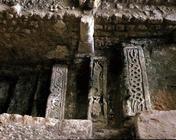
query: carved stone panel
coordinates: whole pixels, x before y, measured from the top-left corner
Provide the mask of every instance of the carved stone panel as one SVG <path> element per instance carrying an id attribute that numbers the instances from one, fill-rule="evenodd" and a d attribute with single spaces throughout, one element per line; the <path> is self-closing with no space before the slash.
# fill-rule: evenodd
<path id="1" fill-rule="evenodd" d="M 145 63 L 145 59 L 142 48 L 140 46 L 136 46 L 131 45 L 124 47 L 125 65 L 125 77 L 126 75 L 125 84 L 125 88 L 126 92 L 124 102 L 124 111 L 125 115 L 129 116 L 133 116 L 137 113 L 142 112 L 140 111 L 150 110 L 151 108 L 149 90 L 146 70 Z"/>
<path id="2" fill-rule="evenodd" d="M 51 92 L 48 98 L 47 104 L 46 115 L 47 118 L 55 118 L 61 120 L 65 119 L 64 118 L 65 98 L 66 94 L 67 82 L 67 67 L 59 65 L 54 65 L 52 71 L 51 83 L 50 88 L 50 92 Z"/>
<path id="3" fill-rule="evenodd" d="M 107 68 L 106 59 L 102 57 L 92 57 L 91 60 L 91 65 L 90 63 L 91 71 L 91 77 L 89 94 L 88 96 L 89 100 L 88 115 L 88 119 L 94 121 L 92 122 L 98 125 L 106 124 L 107 122 L 107 107 L 106 94 L 106 90 L 107 72 Z"/>

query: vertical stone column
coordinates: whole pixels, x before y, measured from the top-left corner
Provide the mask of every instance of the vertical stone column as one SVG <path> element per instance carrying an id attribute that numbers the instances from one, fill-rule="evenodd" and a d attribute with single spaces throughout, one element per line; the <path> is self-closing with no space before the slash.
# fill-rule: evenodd
<path id="1" fill-rule="evenodd" d="M 56 65 L 54 65 L 52 71 L 51 83 L 50 88 L 50 92 L 51 92 L 48 98 L 47 104 L 46 115 L 47 118 L 53 118 L 57 119 L 62 120 L 64 119 L 64 115 L 65 101 L 67 85 L 67 71 L 68 71 L 66 66 Z"/>
<path id="2" fill-rule="evenodd" d="M 125 77 L 126 75 L 125 84 L 125 94 L 123 106 L 124 108 L 124 112 L 126 116 L 133 116 L 137 113 L 147 110 L 151 110 L 151 107 L 149 89 L 147 75 L 145 64 L 145 59 L 143 51 L 141 47 L 139 46 L 134 46 L 130 44 L 124 47 L 125 67 Z"/>
<path id="3" fill-rule="evenodd" d="M 107 66 L 106 59 L 102 57 L 92 57 L 91 60 L 90 69 L 91 67 L 91 75 L 90 88 L 88 97 L 89 101 L 88 114 L 88 119 L 93 121 L 93 122 L 96 126 L 100 126 L 100 127 L 107 124 L 107 102 L 106 98 L 107 74 Z"/>
<path id="4" fill-rule="evenodd" d="M 94 30 L 94 19 L 93 15 L 86 15 L 81 18 L 80 27 L 80 38 L 79 47 L 78 49 L 79 53 L 94 53 L 94 36 L 93 38 Z"/>

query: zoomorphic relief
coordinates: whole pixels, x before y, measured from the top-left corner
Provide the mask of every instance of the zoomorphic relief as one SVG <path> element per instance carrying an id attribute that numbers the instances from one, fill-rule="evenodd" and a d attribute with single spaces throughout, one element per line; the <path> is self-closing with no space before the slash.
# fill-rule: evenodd
<path id="1" fill-rule="evenodd" d="M 141 47 L 139 46 L 128 45 L 124 47 L 125 65 L 125 75 L 126 77 L 125 82 L 126 92 L 124 100 L 124 111 L 125 115 L 129 116 L 133 116 L 137 113 L 142 112 L 140 111 L 150 110 L 151 108 L 150 98 L 149 91 L 146 69 L 145 64 L 145 59 L 143 51 Z"/>
<path id="2" fill-rule="evenodd" d="M 91 69 L 91 75 L 90 88 L 88 97 L 89 101 L 88 114 L 88 119 L 93 121 L 95 123 L 101 123 L 106 124 L 107 120 L 107 107 L 106 94 L 106 90 L 107 72 L 107 66 L 106 59 L 102 57 L 93 57 L 92 56 L 90 65 Z"/>
<path id="3" fill-rule="evenodd" d="M 65 104 L 65 100 L 67 85 L 67 72 L 68 70 L 66 66 L 56 65 L 54 65 L 52 71 L 51 83 L 50 88 L 50 92 L 51 92 L 48 98 L 47 104 L 46 115 L 47 118 L 53 118 L 61 120 L 65 119 L 64 118 L 64 112 Z"/>

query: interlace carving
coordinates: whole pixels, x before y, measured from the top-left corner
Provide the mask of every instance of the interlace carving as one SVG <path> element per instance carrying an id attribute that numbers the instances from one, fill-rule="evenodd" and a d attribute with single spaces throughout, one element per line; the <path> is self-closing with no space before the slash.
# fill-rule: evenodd
<path id="1" fill-rule="evenodd" d="M 57 65 L 56 65 L 53 67 L 52 74 L 50 89 L 51 93 L 48 98 L 46 114 L 46 117 L 60 119 L 58 120 L 63 120 L 64 118 L 64 114 L 65 98 L 66 94 L 67 78 L 67 68 L 63 66 Z"/>
<path id="2" fill-rule="evenodd" d="M 147 74 L 146 74 L 144 57 L 142 48 L 138 47 L 125 47 L 124 50 L 126 61 L 126 75 L 127 77 L 126 82 L 128 98 L 126 104 L 126 113 L 130 116 L 134 115 L 139 112 L 150 109 L 150 101 L 148 87 Z"/>

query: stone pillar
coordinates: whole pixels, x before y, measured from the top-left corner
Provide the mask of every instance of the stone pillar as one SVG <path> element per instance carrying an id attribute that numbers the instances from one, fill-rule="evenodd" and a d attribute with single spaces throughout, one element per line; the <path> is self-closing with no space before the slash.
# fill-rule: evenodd
<path id="1" fill-rule="evenodd" d="M 107 99 L 106 95 L 107 77 L 107 66 L 106 59 L 102 57 L 92 57 L 91 60 L 90 69 L 91 67 L 91 75 L 90 88 L 88 97 L 89 101 L 88 114 L 88 119 L 93 121 L 93 125 L 94 124 L 98 127 L 104 127 L 107 123 Z"/>
<path id="2" fill-rule="evenodd" d="M 94 36 L 93 38 L 94 30 L 94 19 L 93 15 L 86 15 L 81 18 L 80 27 L 80 39 L 78 51 L 80 53 L 94 53 Z"/>
<path id="3" fill-rule="evenodd" d="M 46 112 L 46 117 L 49 118 L 53 118 L 57 119 L 62 120 L 64 119 L 65 101 L 67 85 L 67 72 L 68 70 L 66 66 L 56 65 L 54 65 L 52 71 L 51 83 L 50 88 L 50 92 L 51 92 L 48 98 Z"/>
<path id="4" fill-rule="evenodd" d="M 125 67 L 125 77 L 126 75 L 125 84 L 125 95 L 123 104 L 123 108 L 125 116 L 133 116 L 140 112 L 147 110 L 151 110 L 151 107 L 149 89 L 147 75 L 145 63 L 145 59 L 143 51 L 141 47 L 139 46 L 134 46 L 130 44 L 128 46 L 128 44 L 124 47 Z"/>

